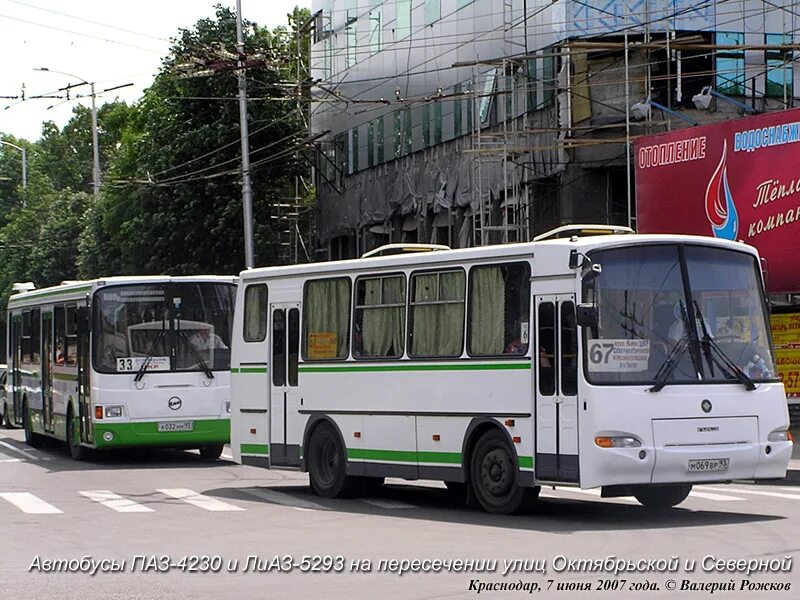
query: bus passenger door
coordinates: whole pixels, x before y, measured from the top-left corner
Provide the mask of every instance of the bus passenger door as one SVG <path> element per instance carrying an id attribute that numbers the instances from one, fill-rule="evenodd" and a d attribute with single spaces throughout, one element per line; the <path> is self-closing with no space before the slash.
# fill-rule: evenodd
<path id="1" fill-rule="evenodd" d="M 93 427 L 91 401 L 90 373 L 91 369 L 90 349 L 91 319 L 88 306 L 67 306 L 66 311 L 67 344 L 77 343 L 78 407 L 81 441 L 89 443 L 93 442 Z M 67 347 L 64 352 L 69 355 L 70 351 Z M 75 337 L 70 337 L 73 333 L 78 335 Z"/>
<path id="2" fill-rule="evenodd" d="M 14 423 L 17 425 L 23 425 L 22 404 L 21 373 L 21 337 L 22 317 L 20 313 L 12 317 L 11 326 L 12 349 L 11 360 L 11 375 L 10 379 L 11 383 Z"/>
<path id="3" fill-rule="evenodd" d="M 577 334 L 574 295 L 535 296 L 536 318 L 536 343 L 535 350 L 536 376 L 535 381 L 536 409 L 535 413 L 536 431 L 536 451 L 535 470 L 537 479 L 549 481 L 579 482 L 578 459 Z"/>
<path id="4" fill-rule="evenodd" d="M 53 323 L 53 312 L 42 312 L 41 360 L 41 383 L 43 406 L 43 425 L 45 432 L 54 433 L 53 404 L 53 376 L 52 367 L 53 349 L 52 345 Z"/>
<path id="5" fill-rule="evenodd" d="M 302 435 L 302 425 L 299 414 L 298 373 L 299 338 L 299 304 L 270 304 L 271 324 L 270 399 L 270 466 L 300 467 L 300 447 Z"/>

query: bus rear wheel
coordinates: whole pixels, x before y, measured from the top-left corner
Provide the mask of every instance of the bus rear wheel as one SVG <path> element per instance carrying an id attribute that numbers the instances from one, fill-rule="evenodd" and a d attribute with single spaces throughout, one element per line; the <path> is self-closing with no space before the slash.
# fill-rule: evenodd
<path id="1" fill-rule="evenodd" d="M 42 445 L 42 440 L 41 436 L 32 430 L 31 417 L 27 402 L 28 401 L 24 401 L 22 411 L 23 419 L 24 435 L 26 444 L 34 448 L 40 448 Z"/>
<path id="2" fill-rule="evenodd" d="M 76 461 L 82 461 L 86 459 L 87 453 L 87 449 L 80 445 L 80 440 L 75 428 L 75 420 L 72 408 L 70 407 L 67 414 L 67 442 L 72 459 Z"/>
<path id="3" fill-rule="evenodd" d="M 485 511 L 494 514 L 510 514 L 519 510 L 525 499 L 525 488 L 518 485 L 518 472 L 514 454 L 503 434 L 497 428 L 482 434 L 472 453 L 470 474 L 472 487 L 476 498 Z"/>
<path id="4" fill-rule="evenodd" d="M 633 488 L 633 495 L 645 508 L 653 510 L 663 510 L 677 506 L 687 498 L 692 488 L 692 484 L 677 484 L 673 485 L 664 485 L 644 486 Z"/>
<path id="5" fill-rule="evenodd" d="M 223 450 L 224 444 L 213 444 L 200 447 L 199 452 L 202 458 L 210 460 L 218 459 L 221 455 Z"/>
<path id="6" fill-rule="evenodd" d="M 328 423 L 321 423 L 312 432 L 308 450 L 308 466 L 310 483 L 313 490 L 319 496 L 329 498 L 345 497 L 354 495 L 363 489 L 363 482 L 360 477 L 347 476 L 346 471 L 346 456 L 344 448 L 340 439 L 333 427 Z"/>

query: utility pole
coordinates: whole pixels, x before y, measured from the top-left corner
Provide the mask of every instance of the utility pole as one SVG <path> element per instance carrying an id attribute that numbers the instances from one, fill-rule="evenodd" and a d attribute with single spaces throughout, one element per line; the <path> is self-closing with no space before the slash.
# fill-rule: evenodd
<path id="1" fill-rule="evenodd" d="M 18 150 L 21 152 L 22 168 L 22 185 L 23 189 L 27 189 L 27 158 L 26 149 L 23 147 L 0 139 L 0 144 L 9 146 Z"/>
<path id="2" fill-rule="evenodd" d="M 241 148 L 242 190 L 245 248 L 245 268 L 251 270 L 254 266 L 252 196 L 252 190 L 250 177 L 249 134 L 247 110 L 246 76 L 243 29 L 241 11 L 241 0 L 236 0 L 236 20 L 238 64 L 238 79 L 240 122 Z"/>

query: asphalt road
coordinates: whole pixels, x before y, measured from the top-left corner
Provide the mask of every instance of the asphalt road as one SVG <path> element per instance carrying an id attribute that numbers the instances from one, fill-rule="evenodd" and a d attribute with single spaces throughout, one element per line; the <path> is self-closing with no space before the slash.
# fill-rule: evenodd
<path id="1" fill-rule="evenodd" d="M 698 487 L 681 507 L 661 514 L 648 513 L 631 499 L 602 499 L 590 492 L 545 489 L 540 500 L 522 515 L 499 517 L 457 505 L 440 483 L 390 481 L 379 494 L 365 499 L 323 500 L 310 493 L 304 474 L 239 466 L 225 459 L 208 463 L 193 452 L 161 451 L 151 455 L 100 454 L 83 463 L 74 463 L 63 448 L 29 449 L 22 441 L 22 432 L 0 430 L 0 599 L 220 598 L 403 599 L 523 597 L 531 587 L 537 597 L 708 598 L 710 584 L 734 585 L 735 591 L 716 590 L 715 597 L 793 598 L 800 589 L 800 565 L 793 564 L 790 572 L 733 572 L 714 567 L 715 560 L 742 560 L 742 565 L 778 565 L 786 556 L 800 562 L 800 461 L 793 461 L 789 479 L 770 485 L 733 484 Z M 677 572 L 642 571 L 617 574 L 578 567 L 577 559 L 590 559 L 610 566 L 620 561 L 644 561 L 639 567 L 664 567 L 672 556 L 680 558 Z M 755 590 L 766 585 L 791 586 L 788 590 Z M 686 572 L 686 560 L 696 559 L 694 572 Z M 79 569 L 92 568 L 92 559 L 100 572 L 92 575 Z M 471 573 L 458 560 L 475 561 Z M 101 572 L 110 565 L 121 569 L 116 572 Z M 517 569 L 503 575 L 506 565 Z M 361 572 L 350 568 L 358 560 Z M 544 565 L 546 574 L 533 570 Z"/>

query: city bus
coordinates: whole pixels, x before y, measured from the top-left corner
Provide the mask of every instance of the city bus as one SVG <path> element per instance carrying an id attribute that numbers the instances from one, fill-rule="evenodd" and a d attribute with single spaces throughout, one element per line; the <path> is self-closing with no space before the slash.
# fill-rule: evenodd
<path id="1" fill-rule="evenodd" d="M 694 484 L 784 478 L 792 448 L 785 391 L 776 373 L 759 259 L 756 249 L 744 244 L 696 236 L 640 235 L 600 226 L 560 229 L 531 242 L 453 250 L 414 251 L 335 262 L 253 269 L 240 274 L 232 348 L 232 451 L 236 462 L 256 466 L 307 471 L 312 489 L 324 498 L 359 494 L 381 485 L 385 477 L 440 480 L 456 494 L 492 513 L 513 513 L 537 496 L 541 485 L 601 488 L 602 497 L 635 496 L 643 506 L 660 510 L 682 503 Z"/>
<path id="2" fill-rule="evenodd" d="M 23 290 L 11 296 L 8 303 L 8 379 L 5 412 L 7 422 L 25 429 L 25 442 L 38 448 L 47 437 L 67 442 L 72 458 L 82 461 L 90 449 L 149 447 L 198 448 L 203 458 L 218 458 L 230 436 L 230 350 L 236 278 L 219 276 L 145 277 L 136 276 L 65 282 L 55 287 L 35 289 L 29 284 L 14 284 Z"/>

